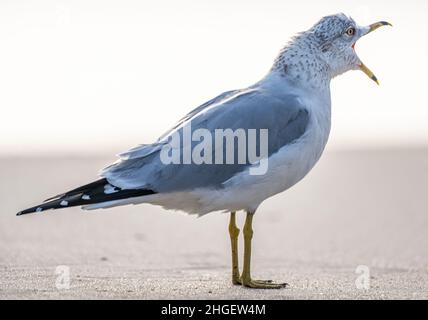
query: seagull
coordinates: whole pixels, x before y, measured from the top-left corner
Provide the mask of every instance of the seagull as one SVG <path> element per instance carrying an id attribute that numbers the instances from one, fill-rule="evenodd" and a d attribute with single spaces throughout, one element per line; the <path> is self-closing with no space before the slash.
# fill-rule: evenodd
<path id="1" fill-rule="evenodd" d="M 378 80 L 371 70 L 365 66 L 355 52 L 355 43 L 362 37 L 383 26 L 392 24 L 382 21 L 366 26 L 360 26 L 350 17 L 341 13 L 324 17 L 311 28 L 294 36 L 280 52 L 269 71 L 260 81 L 245 89 L 228 91 L 201 105 L 189 113 L 154 143 L 140 145 L 120 155 L 119 160 L 102 170 L 98 180 L 53 197 L 37 206 L 21 211 L 17 215 L 78 206 L 89 210 L 144 203 L 162 206 L 167 209 L 182 211 L 192 214 L 203 215 L 212 212 L 230 212 L 229 232 L 232 256 L 232 283 L 250 288 L 275 289 L 286 287 L 287 283 L 275 283 L 270 280 L 253 280 L 250 272 L 253 231 L 252 224 L 256 210 L 263 201 L 290 188 L 303 179 L 319 160 L 327 143 L 331 126 L 331 104 L 330 83 L 333 78 L 350 70 L 361 70 L 371 79 L 379 84 Z M 236 214 L 239 210 L 247 213 L 243 229 L 244 245 L 243 269 L 241 274 L 238 262 L 238 236 L 240 231 L 236 223 Z M 240 149 L 248 152 L 252 148 L 261 155 L 254 161 Z M 228 140 L 226 144 L 211 141 L 221 131 L 220 141 Z M 241 136 L 254 137 L 241 143 Z M 232 139 L 228 139 L 225 133 L 232 134 Z"/>

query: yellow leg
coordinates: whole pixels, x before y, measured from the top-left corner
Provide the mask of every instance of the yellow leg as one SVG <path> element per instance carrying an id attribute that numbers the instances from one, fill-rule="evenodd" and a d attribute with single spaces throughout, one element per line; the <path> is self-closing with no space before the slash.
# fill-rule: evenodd
<path id="1" fill-rule="evenodd" d="M 278 289 L 283 288 L 287 285 L 286 283 L 278 284 L 274 283 L 269 280 L 252 280 L 251 277 L 250 267 L 251 263 L 251 245 L 253 234 L 252 223 L 254 212 L 247 212 L 247 215 L 243 232 L 244 234 L 244 261 L 243 270 L 241 278 L 241 282 L 244 286 L 252 288 L 267 289 Z"/>
<path id="2" fill-rule="evenodd" d="M 236 212 L 231 212 L 230 218 L 229 229 L 230 238 L 231 242 L 232 262 L 232 283 L 236 285 L 241 284 L 240 279 L 239 271 L 238 252 L 238 238 L 240 230 L 239 229 L 236 224 Z"/>

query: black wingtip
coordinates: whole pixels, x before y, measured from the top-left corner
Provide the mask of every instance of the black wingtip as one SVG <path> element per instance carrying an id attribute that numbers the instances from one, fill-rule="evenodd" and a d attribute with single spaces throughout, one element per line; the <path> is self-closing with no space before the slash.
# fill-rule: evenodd
<path id="1" fill-rule="evenodd" d="M 145 196 L 155 194 L 155 191 L 147 189 L 121 189 L 108 183 L 106 179 L 102 179 L 97 181 L 75 189 L 68 192 L 62 195 L 54 197 L 53 200 L 48 201 L 38 205 L 21 211 L 16 214 L 18 216 L 34 213 L 40 213 L 48 210 L 59 209 L 105 202 L 115 200 L 120 200 L 135 197 Z M 109 187 L 115 191 L 111 193 L 106 192 L 106 187 Z"/>
<path id="2" fill-rule="evenodd" d="M 33 211 L 24 210 L 19 212 L 15 215 L 17 216 L 20 216 L 28 214 L 34 212 L 34 211 Z"/>
<path id="3" fill-rule="evenodd" d="M 46 211 L 46 210 L 52 208 L 50 207 L 44 207 L 44 205 L 38 205 L 40 206 L 35 206 L 21 211 L 16 214 L 16 216 L 20 216 L 35 213 L 40 213 Z"/>
<path id="4" fill-rule="evenodd" d="M 35 206 L 34 208 L 30 208 L 25 210 L 23 210 L 17 213 L 16 216 L 20 216 L 28 214 L 37 212 L 37 208 Z"/>

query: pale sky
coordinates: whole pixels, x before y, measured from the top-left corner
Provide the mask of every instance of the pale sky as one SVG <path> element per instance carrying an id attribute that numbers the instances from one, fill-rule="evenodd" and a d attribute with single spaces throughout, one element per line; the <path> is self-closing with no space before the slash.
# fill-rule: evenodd
<path id="1" fill-rule="evenodd" d="M 238 1 L 192 1 L 188 0 L 118 1 L 87 0 L 81 1 L 45 1 L 1 0 L 0 5 L 0 137 L 0 155 L 16 154 L 74 153 L 120 152 L 140 143 L 151 143 L 190 110 L 224 91 L 249 86 L 266 74 L 279 50 L 291 36 L 310 27 L 324 15 L 341 12 L 351 15 L 359 24 L 364 25 L 383 20 L 391 22 L 395 27 L 381 29 L 361 40 L 357 45 L 358 55 L 377 75 L 381 83 L 379 88 L 361 72 L 355 71 L 335 79 L 332 84 L 333 124 L 329 147 L 337 148 L 428 145 L 428 106 L 425 96 L 428 92 L 426 83 L 428 51 L 426 17 L 428 10 L 427 1 L 376 1 L 372 0 L 344 1 L 286 1 L 282 0 Z"/>

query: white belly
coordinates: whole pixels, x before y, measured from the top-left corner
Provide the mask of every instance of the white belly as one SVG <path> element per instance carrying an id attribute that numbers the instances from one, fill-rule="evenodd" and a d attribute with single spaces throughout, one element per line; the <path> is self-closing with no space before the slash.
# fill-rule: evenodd
<path id="1" fill-rule="evenodd" d="M 312 123 L 308 127 L 306 134 L 297 142 L 283 148 L 277 153 L 271 156 L 268 161 L 269 169 L 266 175 L 258 176 L 250 176 L 248 172 L 244 172 L 234 177 L 226 183 L 222 203 L 229 202 L 229 208 L 223 208 L 227 210 L 234 209 L 255 210 L 263 201 L 272 196 L 282 192 L 293 186 L 305 177 L 315 165 L 320 158 L 327 142 L 330 128 L 323 129 L 318 127 L 316 123 Z M 220 203 L 216 204 L 221 207 Z"/>

